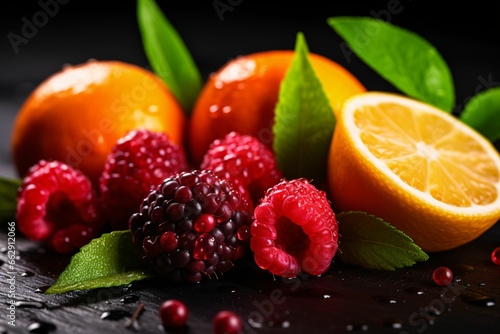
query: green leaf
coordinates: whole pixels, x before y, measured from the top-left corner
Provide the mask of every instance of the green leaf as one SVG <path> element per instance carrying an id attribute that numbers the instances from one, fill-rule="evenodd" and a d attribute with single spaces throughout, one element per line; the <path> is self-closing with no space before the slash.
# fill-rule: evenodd
<path id="1" fill-rule="evenodd" d="M 344 39 L 351 50 L 363 61 L 386 80 L 407 95 L 435 106 L 450 113 L 454 107 L 455 95 L 452 77 L 447 64 L 438 52 L 430 43 L 420 36 L 412 32 L 379 19 L 368 17 L 334 17 L 327 20 L 328 24 Z M 349 52 L 344 48 L 344 53 Z"/>
<path id="2" fill-rule="evenodd" d="M 475 129 L 482 134 L 492 142 L 500 139 L 500 87 L 494 87 L 477 94 L 470 99 L 460 117 L 462 121 Z"/>
<path id="3" fill-rule="evenodd" d="M 137 13 L 138 23 L 142 39 L 143 47 L 149 62 L 156 74 L 164 81 L 183 107 L 185 112 L 189 115 L 193 105 L 201 89 L 202 81 L 199 71 L 190 53 L 182 39 L 174 28 L 164 15 L 154 0 L 138 0 L 137 5 Z"/>
<path id="4" fill-rule="evenodd" d="M 372 215 L 362 212 L 344 212 L 337 215 L 337 219 L 339 223 L 340 247 L 341 252 L 337 253 L 341 261 L 361 266 L 370 269 L 393 270 L 414 265 L 418 261 L 427 261 L 429 256 L 404 233 L 383 220 Z"/>
<path id="5" fill-rule="evenodd" d="M 132 236 L 130 231 L 113 231 L 98 238 L 94 239 L 88 244 L 82 247 L 80 251 L 72 257 L 70 264 L 67 267 L 60 275 L 55 284 L 46 291 L 47 294 L 58 294 L 76 290 L 86 290 L 98 288 L 117 286 L 128 284 L 133 281 L 141 280 L 150 277 L 143 267 L 132 242 Z"/>
<path id="6" fill-rule="evenodd" d="M 13 179 L 2 177 L 0 177 L 0 221 L 4 221 L 13 220 L 15 217 L 17 205 L 17 193 L 18 189 L 21 185 L 22 181 L 17 179 Z"/>
<path id="7" fill-rule="evenodd" d="M 333 111 L 309 60 L 307 44 L 302 33 L 298 33 L 296 42 L 294 58 L 281 84 L 278 101 L 275 112 L 275 122 L 273 127 L 274 139 L 274 150 L 278 166 L 286 177 L 290 179 L 302 177 L 312 180 L 315 184 L 320 184 L 325 179 L 328 152 L 335 125 L 335 119 Z"/>

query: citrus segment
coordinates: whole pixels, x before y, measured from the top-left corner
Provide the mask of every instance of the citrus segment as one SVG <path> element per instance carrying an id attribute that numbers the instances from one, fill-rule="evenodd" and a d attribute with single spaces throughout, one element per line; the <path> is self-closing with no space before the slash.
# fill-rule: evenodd
<path id="1" fill-rule="evenodd" d="M 498 152 L 490 142 L 471 128 L 452 116 L 434 107 L 403 96 L 388 93 L 368 92 L 348 99 L 340 113 L 329 156 L 329 183 L 334 205 L 339 211 L 361 210 L 377 215 L 407 233 L 419 246 L 428 251 L 439 251 L 456 247 L 476 238 L 500 219 L 500 158 Z"/>

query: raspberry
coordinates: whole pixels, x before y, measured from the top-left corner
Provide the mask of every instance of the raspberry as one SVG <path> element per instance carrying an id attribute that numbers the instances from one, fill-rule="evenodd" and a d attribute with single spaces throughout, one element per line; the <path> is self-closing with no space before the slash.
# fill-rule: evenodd
<path id="1" fill-rule="evenodd" d="M 200 168 L 213 170 L 218 177 L 230 180 L 235 187 L 243 194 L 251 206 L 259 201 L 264 195 L 266 190 L 279 182 L 282 177 L 282 173 L 277 167 L 273 152 L 255 137 L 248 135 L 243 135 L 233 131 L 227 134 L 224 138 L 213 141 L 203 158 Z"/>
<path id="2" fill-rule="evenodd" d="M 251 227 L 250 247 L 254 254 L 255 263 L 261 268 L 265 269 L 276 275 L 289 278 L 296 277 L 300 270 L 313 275 L 319 275 L 325 272 L 329 267 L 338 247 L 338 223 L 324 192 L 320 191 L 304 179 L 283 180 L 268 191 L 254 212 L 255 219 Z"/>
<path id="3" fill-rule="evenodd" d="M 196 170 L 189 172 L 180 172 L 166 179 L 144 199 L 137 212 L 130 217 L 129 227 L 133 234 L 133 242 L 143 255 L 143 260 L 160 275 L 165 276 L 174 281 L 182 281 L 199 282 L 205 276 L 211 277 L 216 271 L 223 273 L 232 268 L 234 261 L 242 257 L 248 247 L 249 233 L 251 218 L 247 210 L 248 205 L 238 192 L 234 190 L 228 180 L 218 178 L 210 170 Z"/>
<path id="4" fill-rule="evenodd" d="M 29 239 L 47 242 L 50 247 L 61 253 L 68 253 L 80 248 L 98 235 L 104 225 L 100 210 L 98 198 L 88 178 L 79 171 L 63 163 L 56 161 L 49 162 L 42 159 L 30 169 L 19 190 L 16 217 L 20 231 Z"/>
<path id="5" fill-rule="evenodd" d="M 128 228 L 128 220 L 130 216 L 140 204 L 145 196 L 158 184 L 164 179 L 180 171 L 187 170 L 188 166 L 183 148 L 172 142 L 165 133 L 139 129 L 131 131 L 117 142 L 112 151 L 107 158 L 103 172 L 100 178 L 100 191 L 103 204 L 103 210 L 107 220 L 113 230 L 124 230 Z"/>

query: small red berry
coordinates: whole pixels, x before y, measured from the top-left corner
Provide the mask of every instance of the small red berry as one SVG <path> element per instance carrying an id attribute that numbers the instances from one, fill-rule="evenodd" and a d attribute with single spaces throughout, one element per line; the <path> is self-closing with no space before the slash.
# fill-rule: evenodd
<path id="1" fill-rule="evenodd" d="M 492 251 L 491 256 L 492 262 L 497 265 L 500 265 L 500 247 L 497 247 Z"/>
<path id="2" fill-rule="evenodd" d="M 451 270 L 449 268 L 445 267 L 437 267 L 433 273 L 432 277 L 434 281 L 437 285 L 444 286 L 445 286 L 451 283 L 453 279 L 453 274 Z"/>
<path id="3" fill-rule="evenodd" d="M 241 333 L 242 328 L 242 324 L 241 320 L 238 315 L 233 312 L 225 310 L 227 311 L 221 311 L 214 317 L 213 322 L 213 330 L 214 334 L 237 334 Z"/>
<path id="4" fill-rule="evenodd" d="M 181 327 L 185 325 L 187 321 L 188 315 L 188 310 L 185 304 L 178 300 L 172 299 L 163 302 L 160 307 L 160 318 L 163 326 L 167 328 Z"/>

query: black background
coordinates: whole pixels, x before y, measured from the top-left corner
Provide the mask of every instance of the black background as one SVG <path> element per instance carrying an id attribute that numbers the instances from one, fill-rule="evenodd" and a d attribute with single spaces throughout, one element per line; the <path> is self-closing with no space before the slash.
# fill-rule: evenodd
<path id="1" fill-rule="evenodd" d="M 216 1 L 174 1 L 158 0 L 158 4 L 184 40 L 205 79 L 230 59 L 242 54 L 274 49 L 293 49 L 297 31 L 302 31 L 312 52 L 324 55 L 343 65 L 361 80 L 368 89 L 390 91 L 394 88 L 354 56 L 347 60 L 340 46 L 343 40 L 325 23 L 328 17 L 342 15 L 375 16 L 418 33 L 436 47 L 450 67 L 455 84 L 456 94 L 456 112 L 460 111 L 466 101 L 477 92 L 500 84 L 500 45 L 498 41 L 498 25 L 500 13 L 492 7 L 492 1 L 465 2 L 465 6 L 457 4 L 447 5 L 432 1 L 398 0 L 362 2 L 358 1 L 302 1 L 295 3 L 284 1 L 217 0 L 232 7 L 221 14 L 215 8 Z M 0 130 L 2 134 L 0 146 L 0 171 L 4 174 L 13 174 L 7 163 L 11 161 L 8 143 L 13 119 L 23 100 L 44 78 L 57 71 L 65 64 L 77 64 L 92 59 L 117 59 L 150 68 L 142 47 L 136 16 L 136 1 L 58 0 L 31 1 L 23 0 L 10 3 L 1 9 L 0 70 Z M 15 50 L 8 36 L 22 36 L 26 20 L 34 24 L 43 8 L 41 4 L 58 3 L 55 14 L 37 27 L 37 31 Z"/>
<path id="2" fill-rule="evenodd" d="M 384 332 L 398 333 L 402 330 L 388 328 L 383 322 L 396 315 L 404 322 L 403 330 L 414 333 L 421 329 L 427 333 L 439 333 L 450 330 L 456 333 L 496 333 L 500 327 L 500 302 L 499 269 L 491 264 L 489 253 L 500 241 L 498 223 L 489 233 L 468 245 L 452 251 L 433 255 L 428 262 L 393 272 L 374 272 L 337 264 L 322 278 L 305 280 L 300 290 L 303 294 L 289 294 L 286 303 L 277 308 L 277 314 L 291 321 L 291 328 L 265 328 L 256 332 L 303 333 L 320 327 L 322 332 L 345 332 L 349 325 L 360 331 L 367 325 L 370 333 Z M 66 64 L 77 64 L 92 59 L 112 59 L 130 62 L 150 68 L 143 52 L 137 23 L 135 1 L 90 1 L 71 0 L 59 5 L 57 13 L 25 44 L 19 45 L 19 52 L 15 52 L 8 38 L 9 34 L 22 34 L 24 20 L 33 21 L 33 16 L 42 9 L 38 1 L 12 1 L 0 8 L 0 175 L 14 176 L 9 153 L 9 139 L 13 121 L 22 102 L 36 85 Z M 205 79 L 230 59 L 242 54 L 274 49 L 293 49 L 297 32 L 302 31 L 312 52 L 324 55 L 345 66 L 370 90 L 394 90 L 391 86 L 354 56 L 349 62 L 340 50 L 341 38 L 325 23 L 328 17 L 340 15 L 372 16 L 381 15 L 397 1 L 303 1 L 295 3 L 289 1 L 269 2 L 244 0 L 220 1 L 233 4 L 232 11 L 224 12 L 222 21 L 214 7 L 214 1 L 174 1 L 158 0 L 159 5 L 184 40 Z M 455 82 L 457 110 L 474 94 L 500 84 L 500 46 L 498 37 L 500 12 L 494 9 L 491 1 L 465 2 L 466 6 L 440 4 L 436 1 L 401 0 L 398 7 L 400 12 L 382 18 L 421 35 L 437 48 L 450 67 Z M 26 300 L 47 302 L 50 307 L 42 309 L 19 309 L 20 324 L 16 331 L 22 332 L 34 319 L 45 320 L 57 324 L 60 332 L 86 333 L 95 332 L 122 333 L 124 324 L 99 320 L 99 315 L 111 307 L 133 312 L 137 304 L 123 305 L 119 300 L 129 292 L 113 290 L 110 300 L 101 299 L 99 291 L 59 297 L 48 298 L 33 292 L 35 287 L 51 284 L 68 262 L 68 258 L 35 251 L 36 245 L 20 241 L 18 246 L 23 252 L 18 266 L 37 275 L 19 281 L 19 288 Z M 284 284 L 264 275 L 256 275 L 252 268 L 243 268 L 223 280 L 199 286 L 182 286 L 166 287 L 160 282 L 137 284 L 132 290 L 146 305 L 146 311 L 140 320 L 145 332 L 159 332 L 156 310 L 161 300 L 175 296 L 186 301 L 192 313 L 188 333 L 209 333 L 209 321 L 217 308 L 233 308 L 244 317 L 254 310 L 251 301 L 264 301 L 275 288 L 286 290 Z M 431 282 L 430 275 L 437 265 L 472 264 L 476 269 L 469 273 L 454 267 L 469 291 L 480 291 L 496 298 L 497 305 L 492 308 L 472 306 L 460 300 L 453 302 L 447 311 L 427 323 L 408 324 L 409 316 L 439 300 L 442 289 Z M 373 300 L 377 295 L 394 296 L 398 302 L 395 306 Z M 426 292 L 421 296 L 404 293 L 405 288 L 417 286 Z M 318 292 L 332 290 L 332 300 L 317 299 Z M 92 329 L 81 323 L 82 319 L 92 319 Z M 5 318 L 1 312 L 0 333 Z M 0 260 L 5 261 L 5 254 L 0 253 Z"/>
<path id="3" fill-rule="evenodd" d="M 232 9 L 224 12 L 221 19 L 214 6 L 215 1 L 174 1 L 158 0 L 159 5 L 185 41 L 205 78 L 210 73 L 235 56 L 262 50 L 293 48 L 296 32 L 304 32 L 311 51 L 325 55 L 346 66 L 370 89 L 387 88 L 358 61 L 347 62 L 339 47 L 342 39 L 325 23 L 328 17 L 342 15 L 378 16 L 390 22 L 420 34 L 438 49 L 448 63 L 456 83 L 458 101 L 474 93 L 479 83 L 477 77 L 491 75 L 499 81 L 499 66 L 500 46 L 498 42 L 498 25 L 500 13 L 493 8 L 491 1 L 465 2 L 465 6 L 457 4 L 437 6 L 437 2 L 408 0 L 372 1 L 367 5 L 357 1 L 304 1 L 296 3 L 280 1 L 272 2 L 241 0 L 218 0 L 223 3 L 233 3 Z M 9 33 L 22 35 L 23 17 L 33 22 L 33 16 L 42 9 L 38 1 L 21 1 L 11 2 L 8 8 L 2 8 L 1 71 L 1 86 L 3 94 L 10 94 L 17 86 L 21 94 L 66 63 L 76 64 L 92 58 L 101 59 L 115 59 L 132 62 L 147 67 L 148 63 L 143 53 L 136 18 L 136 1 L 125 1 L 121 2 L 64 0 L 66 4 L 60 4 L 56 14 L 25 44 L 19 45 L 19 52 L 15 53 L 7 37 Z M 398 8 L 397 13 L 386 16 L 389 7 Z M 40 0 L 45 3 L 54 2 L 58 0 Z"/>

